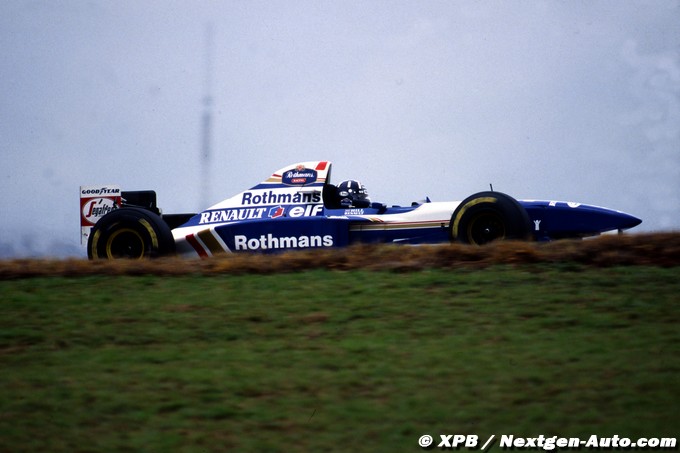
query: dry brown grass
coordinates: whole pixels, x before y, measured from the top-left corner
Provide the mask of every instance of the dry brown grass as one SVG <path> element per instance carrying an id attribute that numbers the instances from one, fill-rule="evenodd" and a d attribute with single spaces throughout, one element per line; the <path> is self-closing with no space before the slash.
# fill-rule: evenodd
<path id="1" fill-rule="evenodd" d="M 516 242 L 501 242 L 481 247 L 454 244 L 422 246 L 384 245 L 358 245 L 341 249 L 321 249 L 291 252 L 275 255 L 251 254 L 228 254 L 203 260 L 188 260 L 175 257 L 140 261 L 90 261 L 83 259 L 50 260 L 46 259 L 17 259 L 0 261 L 0 280 L 46 276 L 131 275 L 204 275 L 293 272 L 314 269 L 349 270 L 353 269 L 386 270 L 405 272 L 431 268 L 459 268 L 464 267 L 481 268 L 496 264 L 515 265 L 542 263 L 570 263 L 601 267 L 624 265 L 646 265 L 668 267 L 680 265 L 680 233 L 657 233 L 651 234 L 609 235 L 582 241 L 565 240 L 548 243 Z"/>

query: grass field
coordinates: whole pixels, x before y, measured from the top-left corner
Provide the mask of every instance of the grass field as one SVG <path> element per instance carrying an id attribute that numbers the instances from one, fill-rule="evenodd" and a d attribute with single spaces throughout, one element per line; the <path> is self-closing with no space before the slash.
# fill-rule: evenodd
<path id="1" fill-rule="evenodd" d="M 680 286 L 679 267 L 625 266 L 590 268 L 580 264 L 540 263 L 511 266 L 410 271 L 312 270 L 269 275 L 234 275 L 38 277 L 0 280 L 0 452 L 136 451 L 153 452 L 254 451 L 422 451 L 417 441 L 422 434 L 455 434 L 537 436 L 569 436 L 678 437 L 680 398 Z"/>

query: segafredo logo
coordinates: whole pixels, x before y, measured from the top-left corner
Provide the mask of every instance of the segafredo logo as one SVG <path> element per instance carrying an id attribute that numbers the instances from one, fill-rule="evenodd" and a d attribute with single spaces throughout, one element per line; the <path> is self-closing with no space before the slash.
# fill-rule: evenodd
<path id="1" fill-rule="evenodd" d="M 311 184 L 317 180 L 317 171 L 312 169 L 308 169 L 301 165 L 298 165 L 295 170 L 285 171 L 282 177 L 282 183 L 288 185 L 300 185 Z"/>
<path id="2" fill-rule="evenodd" d="M 100 218 L 112 211 L 118 208 L 118 205 L 115 198 L 90 198 L 82 204 L 81 213 L 82 216 L 80 224 L 85 225 L 89 224 L 94 225 L 97 221 Z"/>
<path id="3" fill-rule="evenodd" d="M 235 250 L 265 250 L 288 249 L 318 247 L 330 247 L 334 245 L 334 238 L 330 235 L 318 235 L 308 236 L 304 235 L 296 236 L 278 237 L 270 233 L 266 235 L 262 235 L 258 238 L 250 238 L 244 235 L 238 235 L 234 236 L 235 244 Z"/>

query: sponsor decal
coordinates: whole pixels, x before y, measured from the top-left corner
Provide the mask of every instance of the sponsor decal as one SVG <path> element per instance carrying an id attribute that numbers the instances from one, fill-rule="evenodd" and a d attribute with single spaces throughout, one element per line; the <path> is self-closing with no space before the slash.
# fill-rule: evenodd
<path id="1" fill-rule="evenodd" d="M 81 227 L 83 227 L 83 233 L 87 238 L 90 228 L 103 216 L 120 207 L 122 203 L 120 186 L 112 185 L 103 185 L 99 186 L 80 186 Z"/>
<path id="2" fill-rule="evenodd" d="M 223 222 L 231 222 L 241 220 L 246 220 L 259 219 L 263 218 L 266 208 L 230 209 L 201 212 L 199 224 L 203 224 Z"/>
<path id="3" fill-rule="evenodd" d="M 246 250 L 269 250 L 299 248 L 322 247 L 332 247 L 334 244 L 334 239 L 332 235 L 316 235 L 308 236 L 306 235 L 281 237 L 270 234 L 250 238 L 244 235 L 234 235 L 235 251 Z"/>
<path id="4" fill-rule="evenodd" d="M 269 209 L 269 217 L 272 218 L 276 218 L 284 216 L 285 212 L 285 210 L 283 206 L 279 205 Z"/>
<path id="5" fill-rule="evenodd" d="M 102 187 L 81 187 L 81 197 L 88 196 L 100 196 L 104 195 L 109 196 L 121 196 L 121 189 L 117 187 L 110 187 L 104 186 Z"/>
<path id="6" fill-rule="evenodd" d="M 280 192 L 278 193 L 271 190 L 258 193 L 248 191 L 243 193 L 241 204 L 246 205 L 261 205 L 284 204 L 296 204 L 319 203 L 321 202 L 321 195 L 319 191 L 311 192 L 299 192 L 295 193 L 285 192 Z"/>
<path id="7" fill-rule="evenodd" d="M 287 214 L 288 217 L 302 217 L 317 216 L 322 214 L 323 209 L 323 205 L 319 204 L 312 204 L 308 205 L 295 206 L 290 207 Z"/>
<path id="8" fill-rule="evenodd" d="M 120 207 L 122 203 L 120 186 L 112 185 L 102 185 L 100 186 L 80 186 L 81 242 L 84 245 L 87 241 L 93 226 L 105 215 Z"/>
<path id="9" fill-rule="evenodd" d="M 103 198 L 91 198 L 85 199 L 81 206 L 81 225 L 94 225 L 100 218 L 119 207 L 119 201 L 115 198 Z"/>
<path id="10" fill-rule="evenodd" d="M 364 215 L 364 210 L 362 209 L 346 209 L 344 213 L 344 215 Z"/>
<path id="11" fill-rule="evenodd" d="M 281 205 L 269 208 L 265 207 L 253 208 L 238 208 L 209 211 L 201 212 L 200 217 L 199 224 L 223 223 L 250 220 L 285 217 L 308 217 L 321 215 L 323 211 L 323 205 L 319 204 L 310 204 L 308 205 L 303 205 L 287 207 Z"/>
<path id="12" fill-rule="evenodd" d="M 282 176 L 282 183 L 288 185 L 304 185 L 314 183 L 317 179 L 317 171 L 313 169 L 309 169 L 299 164 L 294 170 L 286 171 Z"/>
<path id="13" fill-rule="evenodd" d="M 574 202 L 566 202 L 565 204 L 570 208 L 577 208 L 582 205 L 580 204 L 582 203 Z M 561 202 L 554 201 L 550 201 L 549 204 L 550 207 L 554 207 Z"/>

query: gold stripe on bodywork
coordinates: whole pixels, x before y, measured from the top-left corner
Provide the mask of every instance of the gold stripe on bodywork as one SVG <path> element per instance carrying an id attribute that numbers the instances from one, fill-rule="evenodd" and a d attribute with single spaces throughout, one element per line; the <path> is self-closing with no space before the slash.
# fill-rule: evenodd
<path id="1" fill-rule="evenodd" d="M 446 228 L 448 225 L 448 221 L 439 220 L 435 221 L 415 222 L 392 223 L 370 224 L 362 224 L 352 225 L 350 228 L 351 231 L 386 230 L 392 230 L 432 228 Z"/>
<path id="2" fill-rule="evenodd" d="M 213 235 L 212 230 L 209 229 L 200 231 L 197 235 L 206 246 L 210 250 L 213 255 L 224 252 L 225 251 L 218 241 Z"/>

